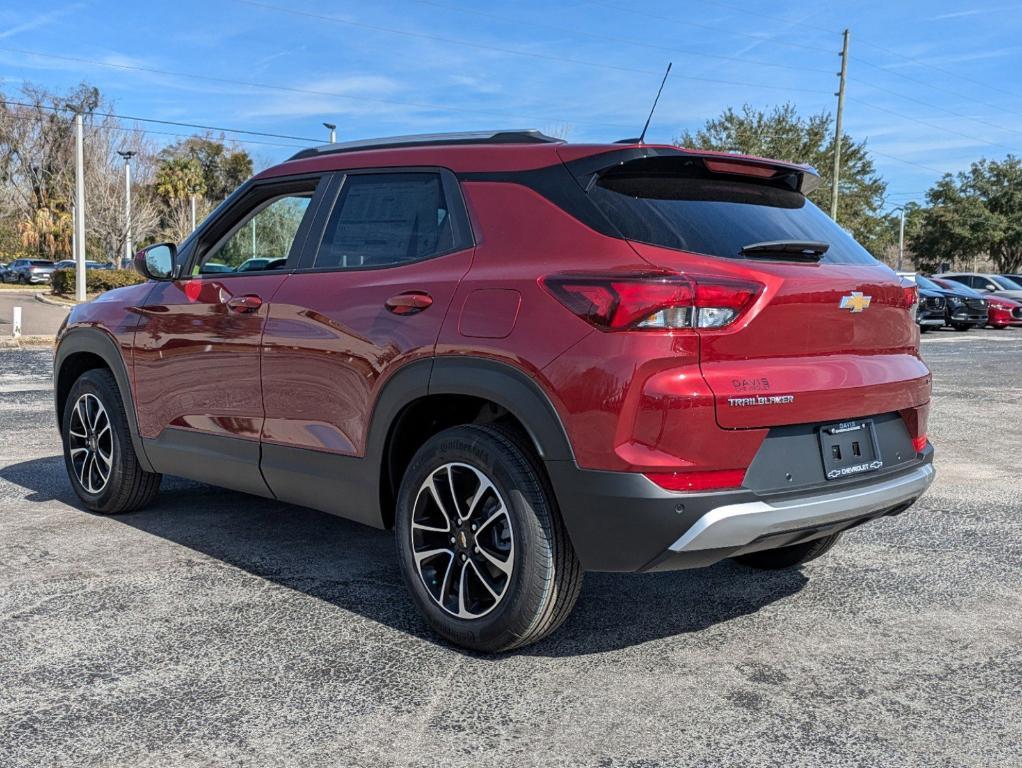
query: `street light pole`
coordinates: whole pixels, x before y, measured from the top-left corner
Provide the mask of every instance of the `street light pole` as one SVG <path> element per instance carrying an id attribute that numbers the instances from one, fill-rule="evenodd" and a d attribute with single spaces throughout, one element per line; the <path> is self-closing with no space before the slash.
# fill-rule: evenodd
<path id="1" fill-rule="evenodd" d="M 132 248 L 131 225 L 131 205 L 130 162 L 132 157 L 137 153 L 133 151 L 118 151 L 118 154 L 125 160 L 125 258 L 129 263 L 133 257 Z"/>
<path id="2" fill-rule="evenodd" d="M 904 247 L 905 222 L 906 214 L 905 207 L 901 207 L 899 234 L 899 246 L 897 268 L 899 272 L 903 267 Z"/>
<path id="3" fill-rule="evenodd" d="M 190 198 L 190 209 L 191 231 L 194 231 L 196 227 L 196 196 L 193 191 Z"/>
<path id="4" fill-rule="evenodd" d="M 324 122 L 323 126 L 327 128 L 329 132 L 329 143 L 332 144 L 336 142 L 336 124 Z"/>
<path id="5" fill-rule="evenodd" d="M 898 254 L 896 266 L 896 271 L 902 271 L 903 267 L 904 253 L 904 238 L 905 230 L 906 210 L 905 206 L 898 206 L 891 209 L 889 213 L 900 212 L 899 234 L 898 249 Z"/>
<path id="6" fill-rule="evenodd" d="M 85 251 L 84 161 L 83 141 L 83 118 L 81 113 L 77 112 L 74 119 L 76 136 L 75 141 L 75 202 L 74 237 L 76 273 L 76 301 L 84 302 L 86 298 Z"/>

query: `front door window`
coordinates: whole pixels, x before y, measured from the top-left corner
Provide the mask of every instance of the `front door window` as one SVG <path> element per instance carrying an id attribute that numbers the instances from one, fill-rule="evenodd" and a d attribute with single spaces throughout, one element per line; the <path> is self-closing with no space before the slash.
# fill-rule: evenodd
<path id="1" fill-rule="evenodd" d="M 312 196 L 308 193 L 279 197 L 267 202 L 248 215 L 231 233 L 208 253 L 197 268 L 197 274 L 246 273 L 282 269 L 285 265 L 291 248 Z"/>

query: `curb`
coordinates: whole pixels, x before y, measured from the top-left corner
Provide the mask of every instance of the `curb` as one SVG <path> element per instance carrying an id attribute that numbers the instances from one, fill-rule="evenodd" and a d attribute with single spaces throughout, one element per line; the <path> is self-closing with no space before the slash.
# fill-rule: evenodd
<path id="1" fill-rule="evenodd" d="M 69 308 L 77 306 L 77 303 L 72 300 L 59 300 L 52 297 L 46 296 L 42 293 L 37 293 L 34 297 L 36 301 L 48 305 Z"/>
<path id="2" fill-rule="evenodd" d="M 55 343 L 55 338 L 43 335 L 24 335 L 17 338 L 6 336 L 0 337 L 0 350 L 7 349 L 17 349 L 31 347 L 53 347 Z"/>

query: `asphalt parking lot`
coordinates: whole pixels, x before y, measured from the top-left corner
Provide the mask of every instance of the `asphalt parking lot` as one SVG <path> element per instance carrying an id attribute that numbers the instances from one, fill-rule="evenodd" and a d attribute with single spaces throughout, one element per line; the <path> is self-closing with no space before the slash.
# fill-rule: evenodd
<path id="1" fill-rule="evenodd" d="M 854 530 L 827 556 L 797 571 L 763 575 L 726 562 L 701 571 L 648 575 L 588 574 L 576 612 L 555 636 L 520 653 L 496 658 L 467 655 L 432 638 L 401 586 L 390 535 L 315 512 L 167 477 L 154 508 L 116 518 L 97 517 L 78 508 L 65 477 L 51 405 L 50 350 L 0 350 L 0 765 L 5 766 L 428 766 L 985 766 L 1019 765 L 1022 735 L 1022 330 L 928 333 L 922 347 L 936 379 L 930 434 L 937 447 L 938 478 L 928 494 L 910 513 Z"/>
<path id="2" fill-rule="evenodd" d="M 9 287 L 0 290 L 0 338 L 11 335 L 13 310 L 17 306 L 22 307 L 22 333 L 27 336 L 38 335 L 54 336 L 70 308 L 41 302 L 35 296 L 42 291 L 20 290 Z"/>

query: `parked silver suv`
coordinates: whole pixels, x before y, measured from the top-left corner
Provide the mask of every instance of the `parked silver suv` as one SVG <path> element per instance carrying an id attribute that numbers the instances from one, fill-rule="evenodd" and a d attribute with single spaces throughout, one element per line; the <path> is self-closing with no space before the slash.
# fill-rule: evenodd
<path id="1" fill-rule="evenodd" d="M 49 283 L 55 267 L 53 262 L 48 260 L 28 259 L 15 259 L 7 268 L 3 275 L 4 282 L 30 284 Z"/>
<path id="2" fill-rule="evenodd" d="M 979 291 L 1014 299 L 1022 299 L 1022 285 L 1007 277 L 1001 275 L 989 273 L 944 273 L 934 276 L 955 281 Z"/>

